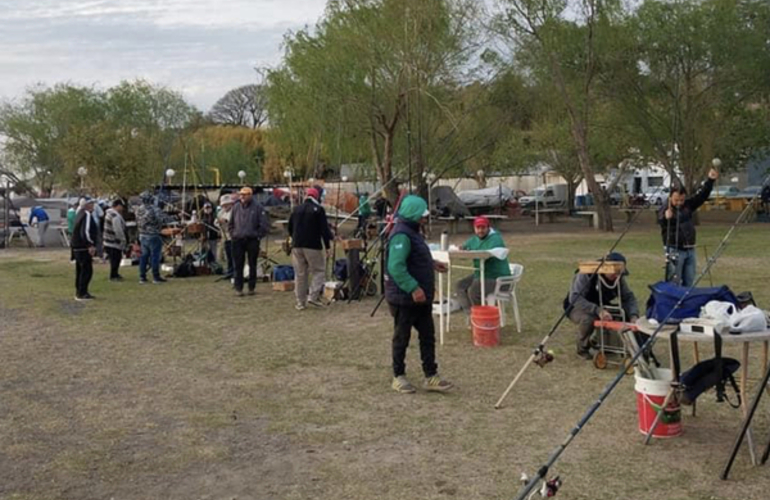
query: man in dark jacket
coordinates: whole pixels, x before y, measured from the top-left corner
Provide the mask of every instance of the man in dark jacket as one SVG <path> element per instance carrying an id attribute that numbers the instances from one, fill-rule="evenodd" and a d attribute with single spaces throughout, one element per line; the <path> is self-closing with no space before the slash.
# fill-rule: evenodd
<path id="1" fill-rule="evenodd" d="M 639 317 L 639 311 L 637 301 L 626 280 L 628 272 L 625 268 L 626 260 L 622 254 L 614 252 L 605 257 L 607 262 L 623 262 L 624 270 L 621 275 L 606 275 L 575 273 L 569 294 L 564 300 L 564 307 L 570 320 L 578 326 L 577 339 L 577 354 L 586 359 L 593 359 L 590 350 L 592 346 L 591 337 L 594 331 L 594 321 L 598 320 L 609 321 L 613 320 L 613 316 L 607 308 L 600 307 L 600 305 L 609 306 L 620 296 L 626 322 L 634 323 Z"/>
<path id="2" fill-rule="evenodd" d="M 332 238 L 324 208 L 319 204 L 320 192 L 314 188 L 309 188 L 306 193 L 305 202 L 295 208 L 289 219 L 288 230 L 292 238 L 292 262 L 295 272 L 295 294 L 297 302 L 296 309 L 301 310 L 305 309 L 307 303 L 320 307 L 327 305 L 320 299 L 324 284 L 326 261 L 323 250 L 325 248 L 327 258 L 331 257 L 331 248 L 330 243 Z M 308 290 L 308 272 L 313 273 L 312 281 Z M 310 296 L 308 300 L 308 291 Z"/>
<path id="3" fill-rule="evenodd" d="M 405 358 L 413 327 L 418 331 L 423 372 L 426 378 L 424 385 L 425 390 L 443 392 L 452 388 L 454 384 L 439 377 L 435 357 L 435 331 L 432 314 L 432 304 L 435 288 L 434 270 L 445 273 L 447 266 L 433 261 L 430 250 L 420 232 L 420 225 L 428 215 L 427 203 L 421 197 L 410 195 L 403 198 L 399 208 L 397 221 L 389 237 L 385 286 L 386 297 L 394 320 L 394 334 L 392 342 L 392 351 L 394 378 L 392 384 L 393 389 L 402 393 L 415 393 L 415 388 L 406 377 Z"/>
<path id="4" fill-rule="evenodd" d="M 142 203 L 136 210 L 137 227 L 141 246 L 141 253 L 139 266 L 140 278 L 140 284 L 147 284 L 147 268 L 149 263 L 152 271 L 154 284 L 160 284 L 167 281 L 160 275 L 160 265 L 162 248 L 163 244 L 160 234 L 163 223 L 163 215 L 159 208 L 155 205 L 155 197 L 149 192 L 145 192 L 140 195 Z"/>
<path id="5" fill-rule="evenodd" d="M 264 209 L 261 204 L 253 200 L 253 190 L 247 186 L 240 189 L 240 200 L 234 204 L 229 224 L 229 228 L 232 239 L 232 253 L 235 266 L 234 288 L 238 296 L 243 296 L 244 274 L 244 267 L 247 257 L 249 266 L 248 291 L 249 295 L 254 295 L 257 277 L 257 261 L 260 249 L 260 240 L 268 234 L 270 224 Z"/>
<path id="6" fill-rule="evenodd" d="M 95 299 L 87 290 L 93 274 L 93 266 L 92 259 L 96 252 L 97 239 L 99 230 L 92 216 L 94 209 L 94 200 L 85 197 L 80 203 L 81 207 L 77 214 L 73 231 L 71 246 L 76 265 L 76 290 L 75 301 L 85 301 Z"/>
<path id="7" fill-rule="evenodd" d="M 686 189 L 680 185 L 672 188 L 667 206 L 661 207 L 658 213 L 658 220 L 662 230 L 662 237 L 667 259 L 666 266 L 666 281 L 674 282 L 689 288 L 694 282 L 696 271 L 696 232 L 693 219 L 695 211 L 708 199 L 714 185 L 714 181 L 719 177 L 718 171 L 712 167 L 709 172 L 706 180 L 697 192 L 691 198 L 686 198 Z"/>

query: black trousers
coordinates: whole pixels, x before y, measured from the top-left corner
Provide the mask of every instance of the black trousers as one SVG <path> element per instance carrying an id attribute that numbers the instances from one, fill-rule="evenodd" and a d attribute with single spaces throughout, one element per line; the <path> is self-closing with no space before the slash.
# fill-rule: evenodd
<path id="1" fill-rule="evenodd" d="M 109 247 L 104 247 L 106 253 L 107 253 L 110 265 L 110 277 L 111 279 L 119 277 L 119 268 L 122 257 L 122 253 L 120 249 Z"/>
<path id="2" fill-rule="evenodd" d="M 248 286 L 249 290 L 254 290 L 256 286 L 257 272 L 257 260 L 260 249 L 260 242 L 258 238 L 247 238 L 245 239 L 236 239 L 232 240 L 232 251 L 235 268 L 234 287 L 236 291 L 242 291 L 244 283 L 244 265 L 247 258 L 249 267 Z"/>
<path id="3" fill-rule="evenodd" d="M 428 303 L 423 305 L 407 306 L 389 305 L 390 311 L 394 319 L 394 334 L 392 342 L 393 371 L 395 377 L 405 375 L 406 371 L 405 358 L 411 335 L 412 328 L 416 329 L 418 333 L 423 372 L 426 378 L 437 374 L 438 369 L 435 359 L 435 331 L 432 314 L 432 305 Z"/>
<path id="4" fill-rule="evenodd" d="M 224 251 L 226 258 L 227 264 L 226 275 L 232 275 L 234 266 L 232 248 L 232 241 L 227 239 L 224 243 Z"/>
<path id="5" fill-rule="evenodd" d="M 84 249 L 79 249 L 74 251 L 76 266 L 76 280 L 75 284 L 76 288 L 76 294 L 79 298 L 88 294 L 88 287 L 93 275 L 93 268 L 92 257 L 88 251 Z"/>

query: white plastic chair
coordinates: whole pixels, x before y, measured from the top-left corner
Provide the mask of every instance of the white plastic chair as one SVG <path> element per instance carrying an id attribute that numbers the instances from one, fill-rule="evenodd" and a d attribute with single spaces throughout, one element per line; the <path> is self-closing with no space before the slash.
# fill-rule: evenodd
<path id="1" fill-rule="evenodd" d="M 516 291 L 518 283 L 523 275 L 524 269 L 522 264 L 510 264 L 511 275 L 497 278 L 494 292 L 489 296 L 488 303 L 494 302 L 500 313 L 501 326 L 505 326 L 505 311 L 504 302 L 511 302 L 518 333 L 521 333 L 521 322 Z"/>

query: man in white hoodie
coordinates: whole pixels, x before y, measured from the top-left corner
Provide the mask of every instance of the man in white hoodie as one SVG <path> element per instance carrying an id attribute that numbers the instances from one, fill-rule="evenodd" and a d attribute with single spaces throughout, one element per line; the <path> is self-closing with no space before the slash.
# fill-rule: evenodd
<path id="1" fill-rule="evenodd" d="M 118 272 L 124 249 L 127 244 L 126 225 L 122 215 L 124 208 L 124 204 L 122 200 L 116 199 L 106 213 L 105 217 L 103 239 L 103 244 L 110 263 L 110 281 L 117 282 L 124 281 Z"/>

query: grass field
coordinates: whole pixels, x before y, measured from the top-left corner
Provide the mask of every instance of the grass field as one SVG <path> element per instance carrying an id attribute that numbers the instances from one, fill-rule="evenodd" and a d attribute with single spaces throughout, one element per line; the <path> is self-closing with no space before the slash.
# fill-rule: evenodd
<path id="1" fill-rule="evenodd" d="M 524 332 L 506 326 L 500 348 L 475 349 L 459 315 L 445 345 L 437 349 L 440 372 L 459 387 L 449 394 L 400 395 L 390 390 L 390 318 L 385 307 L 370 318 L 375 301 L 334 305 L 324 310 L 294 311 L 292 294 L 274 292 L 261 283 L 256 297 L 235 298 L 229 286 L 213 277 L 173 280 L 164 286 L 138 285 L 135 268 L 124 271 L 127 283 L 108 283 L 106 266 L 97 265 L 91 291 L 99 299 L 87 305 L 73 301 L 74 271 L 65 251 L 0 250 L 0 499 L 447 499 L 513 498 L 522 472 L 534 474 L 615 374 L 615 370 L 597 370 L 574 354 L 574 328 L 564 323 L 551 343 L 557 359 L 545 368 L 530 368 L 500 411 L 492 406 L 558 316 L 577 260 L 601 257 L 617 236 L 558 223 L 559 232 L 536 233 L 528 224 L 505 232 L 512 260 L 526 266 L 520 292 Z M 638 432 L 632 379 L 626 378 L 553 468 L 565 481 L 559 496 L 566 499 L 767 499 L 770 484 L 767 467 L 751 467 L 746 449 L 741 450 L 729 482 L 717 479 L 739 425 L 740 413 L 704 394 L 695 419 L 686 412 L 683 436 L 644 447 Z M 753 225 L 740 229 L 713 270 L 713 282 L 728 284 L 735 292 L 751 290 L 761 307 L 770 307 L 769 226 Z M 641 303 L 647 300 L 646 286 L 661 279 L 663 259 L 658 229 L 651 226 L 634 228 L 617 249 L 628 257 L 631 283 Z M 699 227 L 699 264 L 704 264 L 703 245 L 712 253 L 729 226 L 716 224 Z M 770 399 L 757 414 L 755 431 L 762 446 L 770 434 Z M 415 338 L 407 360 L 409 376 L 419 382 L 419 357 Z M 752 362 L 752 383 L 760 376 L 760 362 Z M 667 347 L 663 342 L 655 348 L 664 360 Z"/>

